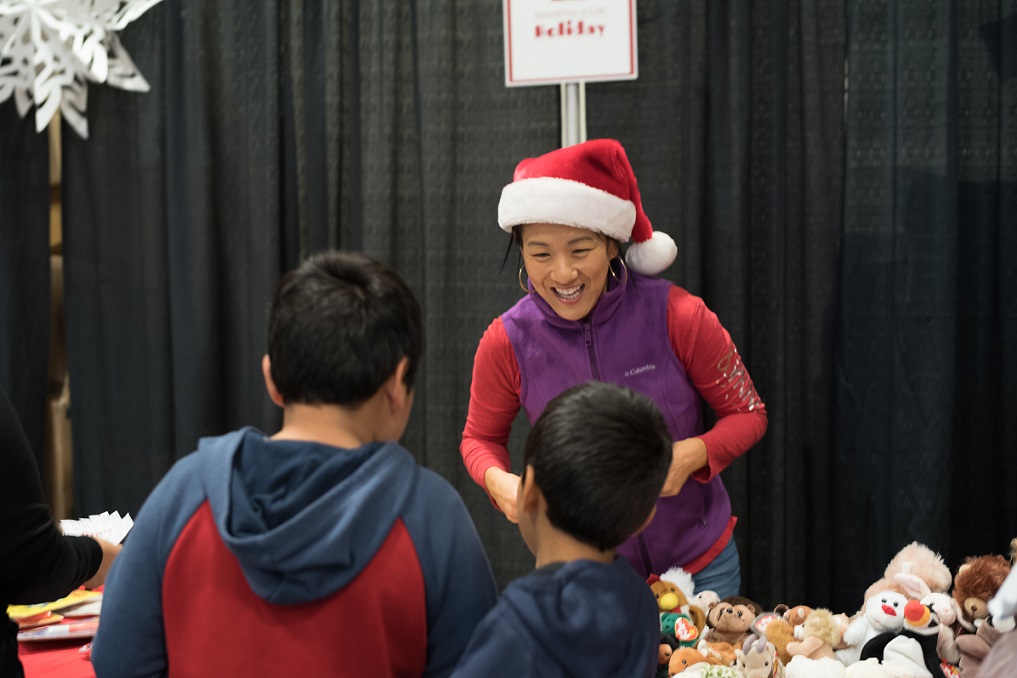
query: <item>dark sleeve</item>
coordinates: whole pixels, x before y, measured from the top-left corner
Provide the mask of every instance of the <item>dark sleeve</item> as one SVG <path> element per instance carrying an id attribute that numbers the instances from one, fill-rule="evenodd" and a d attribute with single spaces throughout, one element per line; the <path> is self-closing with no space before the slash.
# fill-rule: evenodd
<path id="1" fill-rule="evenodd" d="M 43 499 L 41 481 L 32 450 L 7 394 L 0 389 L 0 459 L 4 468 L 0 478 L 0 598 L 0 604 L 25 604 L 51 601 L 64 596 L 95 574 L 101 564 L 102 552 L 98 543 L 88 537 L 65 537 L 59 532 Z"/>
<path id="2" fill-rule="evenodd" d="M 506 622 L 506 616 L 512 616 L 502 607 L 495 607 L 481 622 L 475 630 L 455 670 L 449 678 L 472 678 L 478 676 L 524 676 L 533 675 L 532 655 L 518 625 Z"/>

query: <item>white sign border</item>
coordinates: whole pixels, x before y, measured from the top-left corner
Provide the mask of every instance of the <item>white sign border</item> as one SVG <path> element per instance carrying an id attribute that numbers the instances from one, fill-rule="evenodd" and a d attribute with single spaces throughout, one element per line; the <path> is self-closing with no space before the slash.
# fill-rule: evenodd
<path id="1" fill-rule="evenodd" d="M 512 60 L 511 19 L 511 0 L 503 0 L 503 27 L 505 70 L 505 87 L 516 87 L 550 85 L 577 82 L 599 82 L 633 80 L 638 78 L 638 55 L 636 35 L 636 0 L 627 0 L 629 4 L 629 43 L 630 65 L 629 71 L 610 74 L 589 75 L 570 77 L 531 78 L 524 80 L 512 79 L 511 74 L 513 66 Z"/>

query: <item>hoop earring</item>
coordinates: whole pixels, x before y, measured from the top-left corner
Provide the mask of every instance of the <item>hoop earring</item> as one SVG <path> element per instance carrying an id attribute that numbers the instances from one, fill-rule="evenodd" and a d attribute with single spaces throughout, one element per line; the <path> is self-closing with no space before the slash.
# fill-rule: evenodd
<path id="1" fill-rule="evenodd" d="M 617 258 L 625 275 L 626 280 L 628 276 L 628 272 L 627 267 L 623 258 L 619 255 L 615 258 Z M 617 282 L 621 284 L 622 280 L 615 272 L 613 266 L 609 265 L 609 271 L 612 277 L 614 277 Z"/>
<path id="2" fill-rule="evenodd" d="M 524 269 L 525 271 L 525 266 L 521 265 L 519 269 L 517 277 L 520 288 L 526 293 L 528 294 L 530 290 L 523 282 L 522 277 Z"/>

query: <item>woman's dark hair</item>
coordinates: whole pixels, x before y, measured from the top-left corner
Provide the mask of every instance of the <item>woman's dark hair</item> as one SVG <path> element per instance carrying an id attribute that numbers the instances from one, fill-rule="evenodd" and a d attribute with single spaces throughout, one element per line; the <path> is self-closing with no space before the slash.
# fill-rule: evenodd
<path id="1" fill-rule="evenodd" d="M 548 519 L 552 525 L 581 541 L 602 550 L 614 549 L 643 525 L 650 514 L 664 484 L 672 458 L 672 440 L 660 411 L 651 399 L 630 389 L 606 383 L 591 381 L 571 388 L 552 399 L 535 424 L 526 441 L 523 454 L 524 465 L 533 465 L 534 481 L 546 498 Z"/>
<path id="2" fill-rule="evenodd" d="M 406 282 L 391 268 L 361 253 L 335 250 L 313 255 L 280 280 L 269 310 L 268 327 L 268 351 L 273 382 L 287 403 L 328 404 L 355 407 L 371 397 L 394 372 L 400 360 L 405 357 L 409 360 L 404 382 L 411 390 L 423 345 L 423 324 L 420 306 Z"/>
<path id="3" fill-rule="evenodd" d="M 521 230 L 521 226 L 514 226 L 509 234 L 509 238 L 502 264 L 502 270 L 503 270 L 512 251 L 515 249 L 517 256 L 516 268 L 519 268 L 522 264 L 521 248 L 522 250 Z"/>

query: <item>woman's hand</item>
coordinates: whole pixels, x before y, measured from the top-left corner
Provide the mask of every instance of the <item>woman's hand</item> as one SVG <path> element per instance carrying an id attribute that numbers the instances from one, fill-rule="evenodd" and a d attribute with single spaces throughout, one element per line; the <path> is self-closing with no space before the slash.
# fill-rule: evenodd
<path id="1" fill-rule="evenodd" d="M 96 588 L 103 584 L 105 580 L 114 559 L 118 556 L 122 549 L 122 545 L 116 545 L 101 539 L 92 537 L 100 546 L 102 550 L 102 561 L 96 573 L 88 580 L 83 583 L 85 587 L 91 589 Z"/>
<path id="2" fill-rule="evenodd" d="M 672 448 L 673 456 L 671 466 L 663 488 L 660 496 L 672 496 L 678 494 L 690 475 L 709 463 L 705 444 L 700 438 L 694 437 L 674 442 Z"/>
<path id="3" fill-rule="evenodd" d="M 517 504 L 518 493 L 521 480 L 519 476 L 505 471 L 492 465 L 485 473 L 484 478 L 486 489 L 510 522 L 518 523 Z"/>

